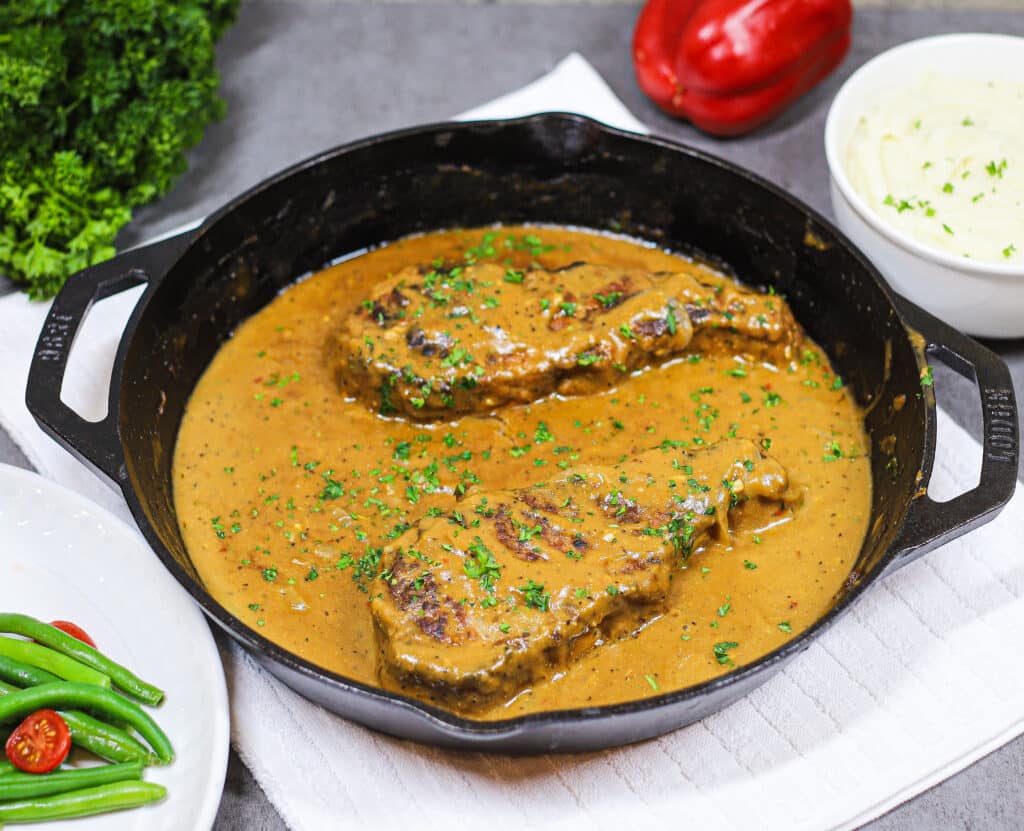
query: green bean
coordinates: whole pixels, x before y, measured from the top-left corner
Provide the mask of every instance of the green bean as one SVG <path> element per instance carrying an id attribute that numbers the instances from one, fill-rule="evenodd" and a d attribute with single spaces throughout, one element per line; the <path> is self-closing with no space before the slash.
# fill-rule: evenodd
<path id="1" fill-rule="evenodd" d="M 59 677 L 45 671 L 11 659 L 0 657 L 0 678 L 11 682 L 21 688 L 60 681 Z M 116 723 L 112 725 L 122 730 L 126 729 L 127 725 L 123 723 Z"/>
<path id="2" fill-rule="evenodd" d="M 57 795 L 22 800 L 0 804 L 0 823 L 38 822 L 42 821 L 86 816 L 139 806 L 160 800 L 166 796 L 166 789 L 158 784 L 141 781 L 126 781 L 78 790 Z"/>
<path id="3" fill-rule="evenodd" d="M 58 710 L 70 730 L 73 743 L 82 748 L 104 759 L 114 762 L 126 762 L 139 761 L 146 765 L 159 764 L 159 758 L 120 727 L 108 724 L 80 711 L 72 710 Z M 18 688 L 0 682 L 0 695 L 18 692 Z"/>
<path id="4" fill-rule="evenodd" d="M 0 802 L 58 794 L 128 780 L 141 780 L 143 765 L 139 762 L 126 763 L 56 771 L 48 774 L 13 773 L 0 778 Z"/>
<path id="5" fill-rule="evenodd" d="M 57 676 L 38 668 L 4 656 L 0 656 L 0 680 L 14 684 L 20 687 L 33 686 L 44 683 L 54 682 L 60 680 Z"/>
<path id="6" fill-rule="evenodd" d="M 6 760 L 0 760 L 0 776 L 6 775 L 15 771 L 14 765 L 10 762 Z"/>
<path id="7" fill-rule="evenodd" d="M 125 721 L 141 735 L 153 749 L 162 763 L 170 763 L 174 757 L 174 751 L 167 737 L 151 717 L 138 706 L 112 691 L 89 685 L 62 681 L 28 688 L 0 697 L 0 723 L 21 717 L 42 708 L 86 708 Z"/>
<path id="8" fill-rule="evenodd" d="M 73 743 L 97 756 L 112 762 L 140 762 L 146 766 L 160 764 L 161 759 L 124 730 L 96 719 L 86 713 L 75 710 L 58 710 L 71 732 Z"/>
<path id="9" fill-rule="evenodd" d="M 62 653 L 38 644 L 6 637 L 0 637 L 0 656 L 10 659 L 44 670 L 65 680 L 108 688 L 112 684 L 109 676 Z"/>
<path id="10" fill-rule="evenodd" d="M 160 689 L 143 681 L 124 667 L 116 663 L 98 651 L 57 628 L 26 615 L 5 613 L 0 615 L 0 632 L 7 632 L 31 638 L 109 677 L 117 687 L 144 702 L 153 705 L 159 704 L 165 694 Z"/>

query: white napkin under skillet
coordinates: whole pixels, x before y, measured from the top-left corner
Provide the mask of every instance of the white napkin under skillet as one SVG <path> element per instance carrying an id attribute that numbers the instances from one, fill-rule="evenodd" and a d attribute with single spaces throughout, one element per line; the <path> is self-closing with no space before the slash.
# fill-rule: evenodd
<path id="1" fill-rule="evenodd" d="M 908 566 L 871 589 L 855 609 L 771 681 L 726 710 L 669 735 L 630 747 L 585 755 L 524 758 L 449 752 L 396 740 L 349 723 L 294 694 L 234 646 L 225 658 L 231 700 L 234 744 L 288 824 L 298 831 L 333 829 L 485 828 L 498 829 L 663 827 L 703 829 L 820 829 L 855 827 L 957 771 L 1024 731 L 1024 523 L 1024 498 L 1019 493 L 996 521 Z M 6 369 L 0 376 L 0 420 L 41 474 L 76 489 L 130 521 L 124 501 L 37 429 L 23 404 L 28 362 L 47 309 L 18 295 L 0 299 L 0 350 Z M 504 117 L 548 110 L 578 111 L 620 127 L 645 132 L 583 58 L 572 54 L 541 80 L 462 116 L 466 118 Z M 115 347 L 138 290 L 96 305 L 78 339 L 63 395 L 84 416 L 102 416 Z M 975 481 L 981 447 L 941 412 L 939 452 L 929 492 L 953 496 Z"/>

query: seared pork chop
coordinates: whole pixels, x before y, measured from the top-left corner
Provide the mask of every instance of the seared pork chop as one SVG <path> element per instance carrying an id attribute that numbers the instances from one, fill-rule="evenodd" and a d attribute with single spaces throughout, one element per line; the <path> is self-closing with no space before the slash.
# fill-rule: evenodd
<path id="1" fill-rule="evenodd" d="M 423 518 L 383 553 L 384 585 L 370 602 L 382 658 L 382 670 L 401 682 L 430 688 L 449 705 L 466 711 L 508 696 L 602 642 L 632 633 L 663 609 L 671 575 L 700 545 L 705 534 L 728 534 L 730 513 L 763 509 L 765 502 L 782 499 L 788 487 L 786 471 L 751 440 L 729 439 L 699 450 L 654 449 L 615 465 L 577 467 L 553 481 L 513 490 L 472 491 L 447 513 Z"/>
<path id="2" fill-rule="evenodd" d="M 531 402 L 554 392 L 572 396 L 608 388 L 636 368 L 661 363 L 685 351 L 723 348 L 778 362 L 788 360 L 798 330 L 788 306 L 780 297 L 702 283 L 688 273 L 654 273 L 581 263 L 557 271 L 533 270 L 522 272 L 492 264 L 421 269 L 409 267 L 388 278 L 349 316 L 327 346 L 341 390 L 388 414 L 397 414 L 421 420 L 447 419 L 463 413 L 487 412 L 504 404 Z"/>

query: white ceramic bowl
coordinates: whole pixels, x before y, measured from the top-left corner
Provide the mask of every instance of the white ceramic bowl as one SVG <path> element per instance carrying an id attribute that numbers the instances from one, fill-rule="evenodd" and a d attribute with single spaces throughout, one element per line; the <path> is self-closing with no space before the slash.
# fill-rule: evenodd
<path id="1" fill-rule="evenodd" d="M 1024 336 L 1024 265 L 974 261 L 956 256 L 919 241 L 892 226 L 872 210 L 862 196 L 855 191 L 844 168 L 847 146 L 860 117 L 869 110 L 879 94 L 901 83 L 910 83 L 929 70 L 966 79 L 1024 81 L 1024 38 L 989 34 L 953 34 L 911 41 L 880 54 L 859 68 L 843 85 L 830 106 L 825 129 L 825 150 L 831 178 L 830 191 L 834 213 L 840 228 L 872 260 L 895 290 L 959 329 L 973 335 L 1004 338 Z"/>

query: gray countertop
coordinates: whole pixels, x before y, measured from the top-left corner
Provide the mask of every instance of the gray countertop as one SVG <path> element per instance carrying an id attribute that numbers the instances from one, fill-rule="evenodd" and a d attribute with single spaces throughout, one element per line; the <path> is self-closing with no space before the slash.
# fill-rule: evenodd
<path id="1" fill-rule="evenodd" d="M 366 5 L 289 0 L 249 0 L 218 49 L 228 118 L 210 128 L 191 158 L 191 166 L 171 195 L 140 211 L 120 241 L 128 246 L 205 214 L 283 166 L 340 143 L 390 129 L 444 119 L 539 77 L 570 51 L 579 51 L 597 68 L 631 111 L 656 133 L 696 145 L 755 170 L 829 215 L 826 168 L 821 138 L 827 105 L 843 80 L 868 57 L 899 42 L 923 35 L 957 31 L 992 31 L 1024 35 L 1024 11 L 899 11 L 863 8 L 857 12 L 853 50 L 839 71 L 772 125 L 750 137 L 728 141 L 712 140 L 661 114 L 636 88 L 630 64 L 630 38 L 638 6 L 405 4 Z M 977 831 L 1019 828 L 1024 811 L 1024 737 L 865 827 L 877 831 L 965 827 Z M 216 831 L 285 828 L 282 822 L 237 756 L 233 752 Z M 980 409 L 971 384 L 937 370 L 936 387 L 939 400 L 973 435 L 980 435 Z M 1024 397 L 1024 340 L 987 343 L 1010 363 L 1018 396 Z M 29 467 L 17 448 L 0 431 L 0 460 Z"/>

